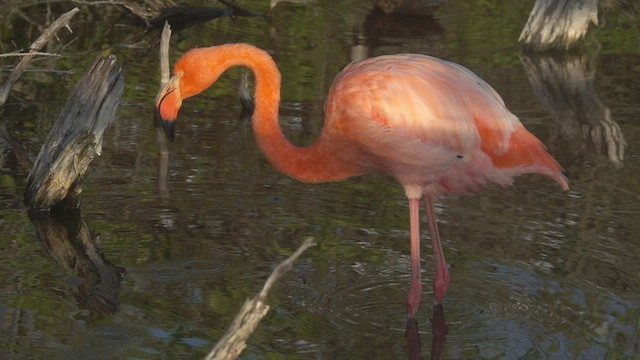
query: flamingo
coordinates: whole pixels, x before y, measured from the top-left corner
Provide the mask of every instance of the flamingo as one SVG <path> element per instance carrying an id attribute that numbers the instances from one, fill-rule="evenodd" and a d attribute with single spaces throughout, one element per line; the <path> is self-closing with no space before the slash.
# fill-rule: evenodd
<path id="1" fill-rule="evenodd" d="M 529 173 L 544 174 L 559 183 L 563 190 L 568 190 L 568 182 L 559 163 L 547 152 L 543 143 L 530 133 L 510 111 L 494 89 L 471 71 L 460 65 L 426 55 L 404 54 L 381 56 L 350 64 L 337 75 L 326 99 L 323 129 L 316 142 L 307 147 L 296 147 L 286 139 L 279 125 L 281 75 L 273 59 L 267 52 L 252 45 L 237 43 L 194 49 L 187 52 L 176 62 L 173 76 L 156 98 L 157 113 L 170 140 L 175 136 L 174 124 L 183 100 L 207 89 L 231 66 L 244 66 L 253 71 L 255 78 L 255 108 L 252 118 L 252 125 L 258 147 L 274 167 L 288 176 L 307 183 L 338 181 L 368 173 L 387 173 L 402 185 L 409 202 L 411 280 L 406 302 L 408 318 L 414 318 L 422 300 L 419 212 L 420 199 L 423 198 L 435 262 L 435 277 L 433 283 L 433 306 L 440 305 L 449 285 L 450 277 L 439 237 L 433 201 L 448 196 L 474 192 L 492 183 L 507 186 L 512 184 L 514 176 Z"/>

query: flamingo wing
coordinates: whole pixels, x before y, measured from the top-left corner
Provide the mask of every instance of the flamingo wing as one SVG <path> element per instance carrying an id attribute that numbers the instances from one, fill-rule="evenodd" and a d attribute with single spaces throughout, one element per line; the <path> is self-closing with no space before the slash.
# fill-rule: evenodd
<path id="1" fill-rule="evenodd" d="M 566 179 L 561 173 L 561 167 L 546 151 L 544 145 L 524 128 L 516 116 L 507 109 L 501 97 L 484 81 L 469 70 L 457 64 L 423 55 L 404 54 L 373 58 L 349 66 L 339 74 L 329 94 L 326 105 L 327 127 L 337 131 L 359 145 L 362 151 L 369 153 L 373 166 L 382 171 L 389 172 L 405 185 L 411 184 L 420 185 L 431 196 L 459 194 L 476 190 L 489 182 L 510 185 L 514 176 L 529 172 L 543 173 L 553 178 L 566 188 Z"/>

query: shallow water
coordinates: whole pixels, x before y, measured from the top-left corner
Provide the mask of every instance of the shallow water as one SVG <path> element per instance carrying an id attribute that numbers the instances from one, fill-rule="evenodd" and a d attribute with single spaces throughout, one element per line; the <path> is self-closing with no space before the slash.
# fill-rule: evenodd
<path id="1" fill-rule="evenodd" d="M 338 183 L 305 185 L 277 173 L 257 150 L 249 124 L 239 118 L 238 81 L 241 71 L 233 70 L 207 92 L 184 103 L 170 155 L 167 197 L 158 188 L 158 153 L 152 119 L 154 99 L 158 89 L 157 32 L 126 24 L 112 25 L 121 17 L 117 8 L 102 6 L 84 7 L 72 22 L 73 34 L 63 32 L 48 51 L 59 52 L 65 43 L 64 57 L 34 61 L 35 71 L 24 74 L 3 109 L 3 118 L 31 155 L 35 156 L 78 78 L 97 54 L 106 50 L 118 56 L 126 82 L 123 103 L 86 181 L 81 212 L 56 219 L 28 214 L 21 202 L 27 170 L 17 164 L 3 142 L 0 175 L 0 307 L 0 358 L 143 359 L 202 358 L 222 335 L 245 299 L 256 294 L 273 268 L 310 235 L 317 242 L 276 285 L 268 299 L 272 309 L 251 338 L 241 358 L 343 359 L 429 357 L 436 348 L 446 359 L 631 358 L 640 356 L 640 225 L 639 159 L 640 67 L 640 25 L 627 9 L 611 7 L 600 15 L 606 19 L 579 50 L 565 55 L 524 56 L 515 42 L 533 3 L 447 1 L 430 16 L 414 17 L 382 15 L 366 0 L 279 4 L 268 19 L 239 17 L 216 20 L 173 34 L 172 59 L 193 47 L 244 40 L 271 51 L 283 74 L 282 126 L 293 143 L 310 144 L 320 131 L 323 99 L 336 73 L 355 58 L 401 52 L 425 53 L 464 64 L 489 82 L 501 94 L 510 108 L 564 166 L 572 188 L 567 194 L 543 176 L 521 176 L 511 188 L 492 187 L 480 194 L 437 202 L 439 226 L 453 281 L 445 301 L 446 330 L 429 305 L 433 266 L 429 240 L 423 246 L 424 303 L 418 314 L 417 335 L 406 337 L 405 298 L 409 283 L 408 208 L 401 187 L 383 175 L 368 175 Z M 66 2 L 22 8 L 20 13 L 3 10 L 1 53 L 28 46 L 51 11 L 56 16 L 71 8 Z M 55 220 L 73 224 L 66 229 L 87 228 L 99 239 L 88 252 L 64 253 L 70 244 L 48 244 L 37 237 L 36 224 Z M 266 1 L 242 1 L 241 6 L 256 11 L 268 11 Z M 4 71 L 15 59 L 1 58 Z M 422 239 L 428 239 L 427 226 L 422 222 Z"/>

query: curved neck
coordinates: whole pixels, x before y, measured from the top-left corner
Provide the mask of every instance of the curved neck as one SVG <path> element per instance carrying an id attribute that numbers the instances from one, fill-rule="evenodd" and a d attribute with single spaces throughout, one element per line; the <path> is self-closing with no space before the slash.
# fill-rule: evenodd
<path id="1" fill-rule="evenodd" d="M 340 140 L 323 130 L 318 140 L 313 144 L 307 147 L 298 147 L 288 142 L 279 125 L 279 114 L 281 75 L 275 63 L 269 54 L 260 49 L 248 44 L 229 44 L 214 47 L 217 53 L 220 73 L 233 66 L 245 66 L 254 72 L 256 85 L 255 94 L 255 108 L 252 118 L 252 124 L 256 140 L 258 146 L 273 166 L 286 175 L 305 182 L 320 182 L 340 180 L 363 173 L 361 167 L 349 161 L 348 151 L 343 151 L 336 153 L 335 148 L 348 148 L 348 144 L 343 144 Z"/>

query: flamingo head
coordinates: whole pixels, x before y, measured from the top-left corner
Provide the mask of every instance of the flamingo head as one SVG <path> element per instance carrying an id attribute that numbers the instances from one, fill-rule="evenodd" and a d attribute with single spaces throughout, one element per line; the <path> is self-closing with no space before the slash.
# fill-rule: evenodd
<path id="1" fill-rule="evenodd" d="M 175 137 L 175 122 L 177 115 L 182 103 L 182 99 L 180 88 L 180 78 L 182 77 L 182 73 L 178 71 L 169 81 L 159 93 L 156 98 L 156 115 L 163 125 L 165 132 L 169 140 L 173 141 Z"/>

